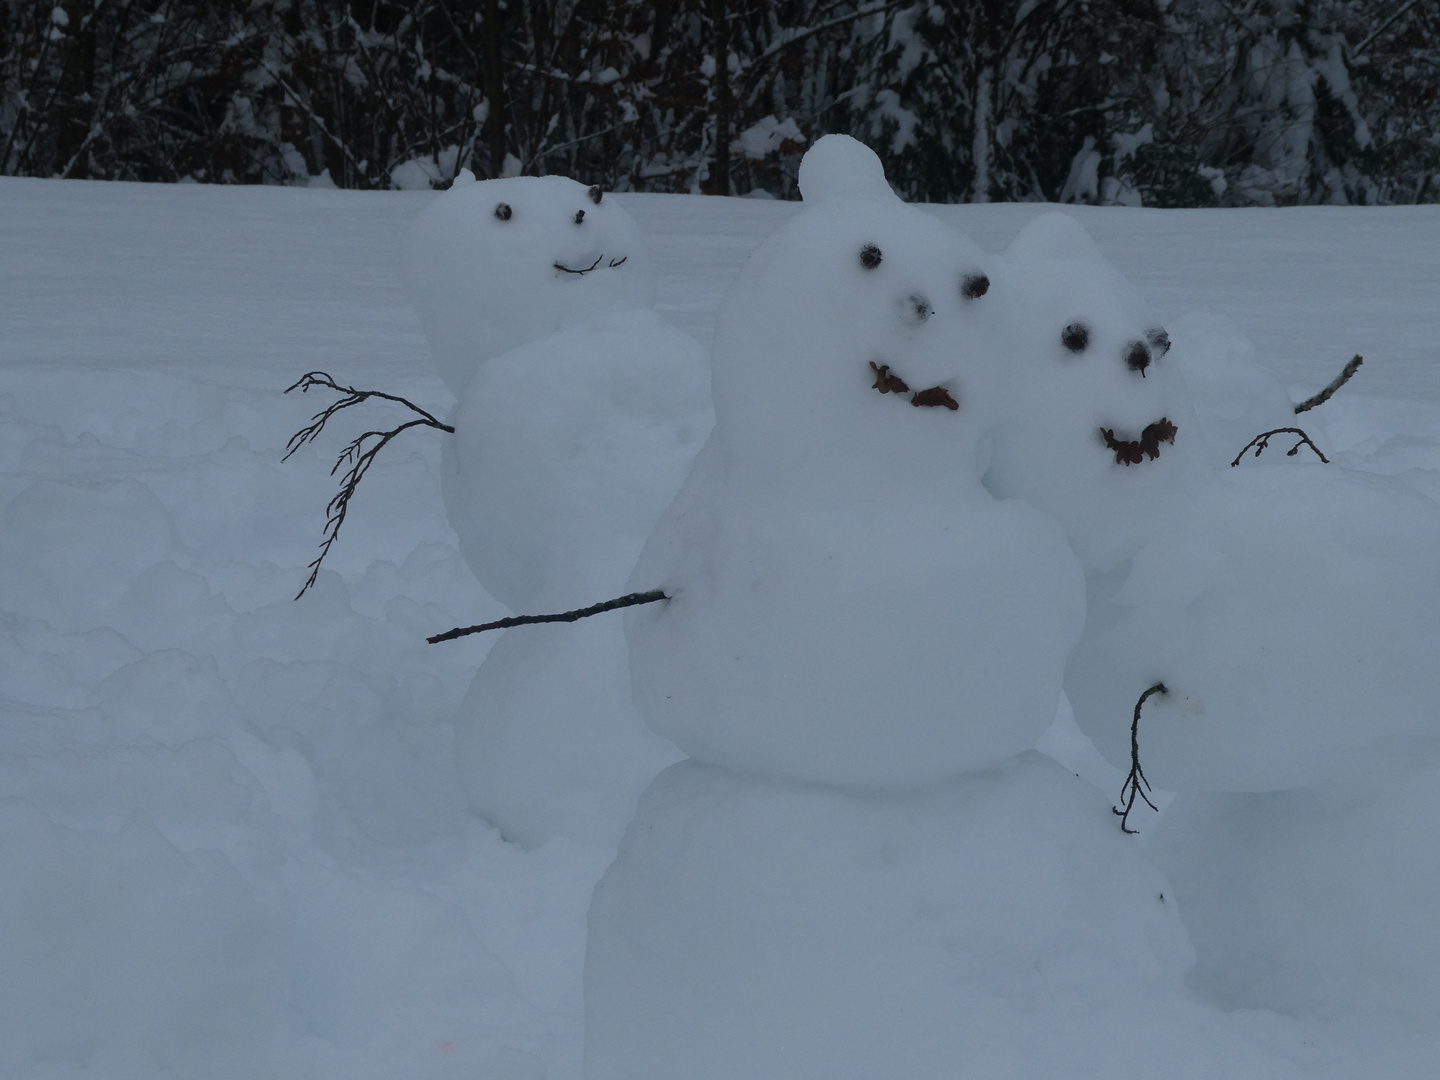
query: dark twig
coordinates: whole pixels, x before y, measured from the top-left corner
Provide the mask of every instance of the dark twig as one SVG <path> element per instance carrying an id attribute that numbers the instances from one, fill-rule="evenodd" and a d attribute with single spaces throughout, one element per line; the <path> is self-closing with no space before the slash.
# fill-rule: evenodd
<path id="1" fill-rule="evenodd" d="M 1138 727 L 1142 706 L 1149 697 L 1155 693 L 1166 694 L 1168 690 L 1163 683 L 1157 683 L 1145 690 L 1137 701 L 1133 714 L 1131 740 L 1131 769 L 1121 789 L 1120 797 L 1124 805 L 1123 811 L 1117 806 L 1111 808 L 1114 814 L 1121 817 L 1122 832 L 1134 835 L 1138 830 L 1128 829 L 1128 816 L 1133 810 L 1137 796 L 1154 810 L 1159 809 L 1149 798 L 1147 792 L 1153 790 L 1144 774 L 1139 761 L 1138 742 Z"/>
<path id="2" fill-rule="evenodd" d="M 294 599 L 298 599 L 317 582 L 320 566 L 336 539 L 347 514 L 350 499 L 380 450 L 403 431 L 416 426 L 429 426 L 448 433 L 454 433 L 455 428 L 441 422 L 430 413 L 404 398 L 378 391 L 362 391 L 336 383 L 327 373 L 314 371 L 305 374 L 284 392 L 298 389 L 303 393 L 316 386 L 334 390 L 345 396 L 313 415 L 310 423 L 291 437 L 282 460 L 286 460 L 302 446 L 317 439 L 330 419 L 341 411 L 372 398 L 376 398 L 401 404 L 418 414 L 418 418 L 386 431 L 367 431 L 350 442 L 340 454 L 331 470 L 332 476 L 349 461 L 351 467 L 343 474 L 340 490 L 327 505 L 325 533 L 319 556 L 309 564 L 310 574 Z M 378 440 L 367 447 L 369 440 Z"/>
<path id="3" fill-rule="evenodd" d="M 661 590 L 657 589 L 646 592 L 629 594 L 584 608 L 556 614 L 512 616 L 484 624 L 454 629 L 438 635 L 426 638 L 428 643 L 434 644 L 496 629 L 503 629 L 524 625 L 561 622 L 568 623 L 613 610 L 668 600 L 669 596 Z"/>
<path id="4" fill-rule="evenodd" d="M 553 267 L 557 270 L 567 273 L 577 275 L 584 275 L 596 269 L 603 258 L 603 253 L 588 267 L 584 269 L 573 269 L 568 267 L 557 261 L 553 263 Z M 611 266 L 618 265 L 618 263 L 612 263 Z"/>
<path id="5" fill-rule="evenodd" d="M 1302 429 L 1286 427 L 1265 432 L 1257 436 L 1248 443 L 1231 463 L 1231 467 L 1237 466 L 1248 450 L 1253 446 L 1255 450 L 1254 456 L 1258 457 L 1267 447 L 1271 437 L 1283 433 L 1300 435 L 1300 440 L 1286 452 L 1286 456 L 1295 456 L 1302 445 L 1308 446 L 1319 458 L 1322 463 L 1329 463 L 1329 459 L 1316 446 Z"/>
<path id="6" fill-rule="evenodd" d="M 1342 371 L 1334 380 L 1318 393 L 1294 407 L 1294 413 L 1298 415 L 1324 403 L 1353 376 L 1363 362 L 1363 357 L 1357 354 L 1346 364 Z"/>

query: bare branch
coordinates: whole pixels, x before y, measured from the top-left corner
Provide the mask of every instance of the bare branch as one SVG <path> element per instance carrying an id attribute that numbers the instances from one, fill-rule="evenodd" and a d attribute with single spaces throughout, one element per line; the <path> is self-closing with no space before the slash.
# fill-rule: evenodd
<path id="1" fill-rule="evenodd" d="M 404 398 L 378 391 L 362 391 L 336 383 L 327 373 L 312 370 L 286 389 L 286 393 L 299 389 L 303 394 L 316 385 L 344 394 L 342 398 L 316 413 L 308 424 L 289 439 L 282 461 L 287 460 L 302 446 L 315 440 L 338 412 L 373 398 L 399 403 L 418 414 L 417 418 L 385 431 L 367 431 L 350 442 L 340 454 L 331 470 L 332 476 L 349 461 L 350 467 L 342 476 L 340 490 L 326 507 L 327 519 L 319 556 L 309 564 L 310 574 L 296 596 L 297 601 L 317 581 L 320 567 L 335 541 L 347 514 L 351 498 L 381 449 L 404 430 L 419 426 L 429 426 L 448 433 L 454 433 L 454 428 L 437 420 L 432 414 Z"/>
<path id="2" fill-rule="evenodd" d="M 1142 706 L 1149 697 L 1156 693 L 1167 694 L 1168 690 L 1163 683 L 1156 683 L 1144 691 L 1138 700 L 1133 713 L 1131 739 L 1131 769 L 1121 789 L 1120 797 L 1125 806 L 1122 811 L 1119 806 L 1112 807 L 1112 812 L 1121 818 L 1121 831 L 1132 835 L 1139 831 L 1128 828 L 1128 816 L 1133 811 L 1137 797 L 1142 800 L 1154 810 L 1159 810 L 1146 793 L 1153 790 L 1140 765 L 1138 747 L 1138 727 Z"/>
<path id="3" fill-rule="evenodd" d="M 1294 411 L 1297 415 L 1323 404 L 1354 375 L 1363 362 L 1363 357 L 1357 354 L 1347 363 L 1340 373 L 1334 380 L 1318 393 L 1295 406 Z"/>
<path id="4" fill-rule="evenodd" d="M 1286 427 L 1265 432 L 1257 436 L 1248 443 L 1231 463 L 1231 467 L 1236 467 L 1252 445 L 1255 449 L 1254 457 L 1258 457 L 1267 448 L 1271 437 L 1283 433 L 1300 435 L 1300 440 L 1285 455 L 1294 457 L 1302 445 L 1308 446 L 1319 458 L 1322 463 L 1329 463 L 1329 459 L 1320 451 L 1302 429 Z"/>
<path id="5" fill-rule="evenodd" d="M 669 596 L 660 589 L 639 593 L 632 593 L 584 608 L 556 614 L 513 616 L 483 624 L 454 629 L 426 639 L 428 643 L 434 644 L 496 629 L 504 629 L 516 626 L 559 622 L 568 623 L 613 610 L 668 600 Z"/>

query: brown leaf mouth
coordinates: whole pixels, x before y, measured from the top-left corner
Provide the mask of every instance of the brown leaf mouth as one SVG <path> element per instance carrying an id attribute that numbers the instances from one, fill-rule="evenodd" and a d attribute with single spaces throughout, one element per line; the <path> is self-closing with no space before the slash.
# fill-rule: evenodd
<path id="1" fill-rule="evenodd" d="M 1138 440 L 1116 439 L 1114 429 L 1100 428 L 1100 435 L 1106 447 L 1115 453 L 1116 463 L 1127 466 L 1158 458 L 1161 443 L 1174 444 L 1177 428 L 1167 417 L 1161 419 L 1146 426 Z"/>

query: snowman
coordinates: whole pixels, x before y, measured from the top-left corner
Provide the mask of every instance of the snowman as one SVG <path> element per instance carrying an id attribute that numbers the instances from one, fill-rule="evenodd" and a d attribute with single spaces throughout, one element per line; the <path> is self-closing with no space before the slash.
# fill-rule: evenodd
<path id="1" fill-rule="evenodd" d="M 457 432 L 443 459 L 442 491 L 463 555 L 486 590 L 516 611 L 556 611 L 583 606 L 622 587 L 655 521 L 677 491 L 711 426 L 708 362 L 703 350 L 648 307 L 653 294 L 644 247 L 632 218 L 599 191 L 558 176 L 463 182 L 437 198 L 417 220 L 406 242 L 411 287 L 438 369 L 460 399 L 451 421 Z M 495 642 L 463 702 L 455 743 L 471 804 L 509 839 L 533 846 L 555 837 L 608 846 L 615 845 L 646 783 L 680 754 L 645 727 L 631 701 L 623 628 L 617 620 L 515 628 Z"/>
<path id="2" fill-rule="evenodd" d="M 1256 457 L 1214 468 L 1180 380 L 1163 378 L 1170 356 L 1133 371 L 1112 342 L 1143 338 L 1149 319 L 1119 283 L 1102 295 L 1092 284 L 1118 277 L 1073 223 L 1052 215 L 1027 226 L 1005 259 L 1015 324 L 1032 335 L 1013 359 L 1012 399 L 986 482 L 992 490 L 1032 501 L 1056 514 L 1086 566 L 1087 625 L 1066 666 L 1065 688 L 1080 727 L 1115 764 L 1129 762 L 1136 736 L 1145 777 L 1132 782 L 1178 793 L 1148 849 L 1173 880 L 1200 954 L 1194 981 L 1227 1007 L 1267 1007 L 1308 1019 L 1381 1015 L 1434 1029 L 1440 941 L 1430 928 L 1440 878 L 1409 854 L 1440 811 L 1434 797 L 1440 707 L 1440 508 L 1402 482 L 1321 462 L 1318 451 L 1293 435 Z M 1116 460 L 1103 431 L 1135 430 L 1147 418 L 1170 418 L 1173 438 L 1127 462 Z M 1062 321 L 1118 327 L 1097 356 L 1067 356 Z M 1256 419 L 1281 420 L 1282 404 L 1258 394 Z M 1047 436 L 1068 440 L 1049 456 L 1029 452 Z M 1191 332 L 1191 349 L 1232 349 Z M 1212 403 L 1238 391 L 1213 390 Z"/>
<path id="3" fill-rule="evenodd" d="M 1212 1013 L 1189 1002 L 1179 980 L 1191 954 L 1165 883 L 1118 830 L 1101 795 L 1029 748 L 1054 717 L 1064 660 L 1083 620 L 1082 573 L 1053 519 L 1020 502 L 995 500 L 979 483 L 1000 388 L 1004 300 L 991 292 L 989 261 L 960 234 L 893 197 L 875 155 L 851 139 L 828 135 L 807 153 L 799 178 L 807 208 L 755 252 L 721 309 L 714 355 L 715 431 L 635 568 L 632 588 L 663 587 L 669 601 L 626 614 L 635 697 L 650 724 L 690 755 L 651 784 L 592 903 L 586 966 L 586 1075 L 592 1080 L 1109 1075 L 1159 1066 L 1167 1077 L 1292 1076 Z"/>

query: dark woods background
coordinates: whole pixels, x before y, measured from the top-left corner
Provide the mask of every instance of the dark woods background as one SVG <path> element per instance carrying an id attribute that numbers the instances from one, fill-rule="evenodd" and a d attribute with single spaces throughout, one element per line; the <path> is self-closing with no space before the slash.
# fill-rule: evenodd
<path id="1" fill-rule="evenodd" d="M 1048 200 L 1179 206 L 1315 203 L 1403 203 L 1440 200 L 1440 7 L 1435 0 L 851 0 L 221 0 L 183 3 L 169 0 L 0 0 L 0 174 L 225 183 L 326 183 L 358 189 L 445 183 L 463 166 L 479 175 L 561 173 L 614 189 L 795 196 L 795 169 L 808 142 L 827 132 L 849 132 L 875 147 L 904 197 L 927 201 Z"/>

